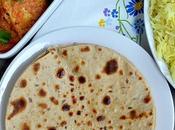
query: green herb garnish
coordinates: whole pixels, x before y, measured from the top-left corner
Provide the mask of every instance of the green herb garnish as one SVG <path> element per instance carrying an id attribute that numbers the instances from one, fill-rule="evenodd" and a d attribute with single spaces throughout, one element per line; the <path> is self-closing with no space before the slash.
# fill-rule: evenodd
<path id="1" fill-rule="evenodd" d="M 8 32 L 4 30 L 0 29 L 0 43 L 6 44 L 10 41 L 12 37 L 11 38 L 11 33 Z"/>

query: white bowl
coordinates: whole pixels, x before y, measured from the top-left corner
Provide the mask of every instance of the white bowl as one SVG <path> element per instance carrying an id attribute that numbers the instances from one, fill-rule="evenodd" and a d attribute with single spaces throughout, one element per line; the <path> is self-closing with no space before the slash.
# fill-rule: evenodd
<path id="1" fill-rule="evenodd" d="M 172 78 L 169 70 L 167 65 L 164 61 L 164 60 L 159 58 L 157 54 L 154 41 L 154 37 L 153 32 L 150 21 L 149 12 L 149 8 L 150 0 L 144 0 L 144 18 L 146 31 L 148 42 L 154 58 L 157 64 L 160 69 L 160 70 L 172 86 L 175 88 L 175 83 Z"/>
<path id="2" fill-rule="evenodd" d="M 24 47 L 27 43 L 34 35 L 42 26 L 47 20 L 55 10 L 60 4 L 63 1 L 61 0 L 53 0 L 53 1 L 47 9 L 43 14 L 32 27 L 25 35 L 13 48 L 8 51 L 4 53 L 0 53 L 0 59 L 10 58 L 11 57 L 15 55 L 18 51 Z"/>
<path id="3" fill-rule="evenodd" d="M 9 96 L 17 79 L 29 64 L 41 54 L 48 48 L 52 46 L 60 46 L 75 43 L 73 42 L 82 43 L 94 43 L 106 47 L 110 48 L 124 56 L 135 65 L 138 70 L 142 73 L 151 90 L 156 109 L 156 126 L 155 130 L 174 130 L 174 107 L 171 92 L 167 83 L 165 79 L 158 69 L 153 60 L 144 49 L 129 39 L 113 31 L 98 28 L 86 27 L 74 27 L 72 28 L 67 28 L 51 32 L 41 37 L 23 49 L 11 63 L 4 74 L 1 81 L 0 86 L 0 130 L 4 130 L 6 108 Z"/>

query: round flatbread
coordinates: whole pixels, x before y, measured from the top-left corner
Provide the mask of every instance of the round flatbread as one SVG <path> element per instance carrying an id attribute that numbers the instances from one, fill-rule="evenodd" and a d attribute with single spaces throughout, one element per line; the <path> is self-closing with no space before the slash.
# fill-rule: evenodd
<path id="1" fill-rule="evenodd" d="M 104 47 L 88 44 L 82 44 L 80 45 L 75 45 L 49 49 L 48 53 L 38 59 L 27 68 L 17 81 L 10 96 L 6 114 L 6 130 L 82 130 L 153 130 L 155 127 L 155 108 L 150 90 L 143 77 L 140 73 L 128 60 L 112 50 Z"/>

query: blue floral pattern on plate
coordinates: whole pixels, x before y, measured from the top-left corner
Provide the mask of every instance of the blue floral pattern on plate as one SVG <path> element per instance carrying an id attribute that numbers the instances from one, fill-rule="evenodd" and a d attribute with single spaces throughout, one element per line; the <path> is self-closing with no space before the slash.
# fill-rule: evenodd
<path id="1" fill-rule="evenodd" d="M 144 28 L 143 11 L 143 0 L 117 0 L 116 3 L 116 5 L 112 8 L 105 7 L 102 11 L 103 13 L 103 18 L 101 18 L 98 22 L 99 26 L 104 28 L 108 28 L 116 30 L 117 32 L 122 34 L 123 35 L 128 37 L 134 41 L 140 44 L 142 39 L 142 36 L 144 32 Z"/>

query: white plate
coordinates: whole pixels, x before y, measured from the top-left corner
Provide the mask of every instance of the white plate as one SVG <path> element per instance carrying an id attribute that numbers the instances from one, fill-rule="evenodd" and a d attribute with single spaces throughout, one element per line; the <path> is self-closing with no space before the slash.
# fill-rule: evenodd
<path id="1" fill-rule="evenodd" d="M 37 21 L 32 27 L 25 35 L 13 48 L 8 51 L 4 53 L 0 53 L 0 59 L 4 59 L 9 58 L 15 55 L 18 51 L 24 47 L 27 43 L 34 35 L 42 26 L 52 14 L 55 10 L 60 4 L 63 1 L 61 0 L 53 0 L 53 1 L 47 9 Z"/>
<path id="2" fill-rule="evenodd" d="M 154 40 L 153 32 L 150 21 L 149 14 L 149 4 L 150 0 L 144 0 L 144 18 L 146 31 L 148 42 L 154 58 L 161 71 L 166 78 L 173 87 L 175 88 L 175 83 L 172 78 L 169 70 L 167 65 L 164 61 L 164 60 L 159 58 L 156 51 Z"/>
<path id="3" fill-rule="evenodd" d="M 139 46 L 135 43 L 127 38 L 113 31 L 106 30 L 97 28 L 85 27 L 75 27 L 55 31 L 49 33 L 42 37 L 38 39 L 28 46 L 21 52 L 17 56 L 10 65 L 6 71 L 2 79 L 0 86 L 0 130 L 4 130 L 4 117 L 6 108 L 6 104 L 8 100 L 9 95 L 14 84 L 17 79 L 26 66 L 30 64 L 36 57 L 49 47 L 51 46 L 70 43 L 76 42 L 81 43 L 93 43 L 101 45 L 113 49 L 130 60 L 138 69 L 142 73 L 151 89 L 152 93 L 153 93 L 153 97 L 157 111 L 156 112 L 157 117 L 156 118 L 156 130 L 173 130 L 174 124 L 174 110 L 172 96 L 168 85 L 166 81 L 156 66 L 154 62 L 150 56 Z"/>

